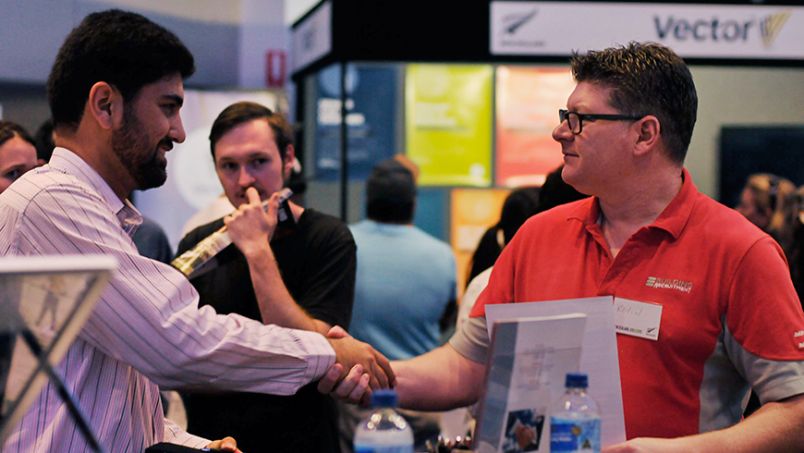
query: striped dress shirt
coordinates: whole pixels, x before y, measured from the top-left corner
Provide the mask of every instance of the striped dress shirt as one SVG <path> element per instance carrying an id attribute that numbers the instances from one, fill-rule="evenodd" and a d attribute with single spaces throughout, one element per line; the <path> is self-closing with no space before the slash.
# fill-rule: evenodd
<path id="1" fill-rule="evenodd" d="M 130 203 L 121 201 L 101 176 L 77 155 L 63 148 L 55 149 L 50 164 L 29 172 L 0 194 L 0 253 L 7 255 L 111 254 L 120 265 L 80 334 L 57 368 L 107 452 L 141 452 L 149 445 L 164 441 L 199 447 L 209 441 L 188 434 L 163 418 L 158 386 L 173 388 L 242 391 L 290 395 L 303 385 L 322 376 L 334 362 L 334 351 L 324 337 L 316 333 L 264 325 L 236 314 L 219 315 L 209 306 L 198 308 L 198 294 L 185 277 L 170 266 L 140 256 L 129 236 L 143 218 Z M 47 385 L 2 447 L 3 453 L 30 452 L 78 452 L 90 450 L 52 385 Z"/>

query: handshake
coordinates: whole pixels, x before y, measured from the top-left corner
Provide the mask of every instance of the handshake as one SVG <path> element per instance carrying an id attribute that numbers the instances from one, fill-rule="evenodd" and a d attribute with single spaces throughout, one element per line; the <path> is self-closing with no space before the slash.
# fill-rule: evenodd
<path id="1" fill-rule="evenodd" d="M 396 379 L 388 359 L 370 345 L 352 338 L 342 327 L 336 326 L 329 330 L 327 338 L 336 353 L 336 362 L 319 381 L 318 389 L 321 393 L 330 394 L 353 403 L 367 405 L 370 400 L 372 390 L 393 387 L 396 383 Z"/>

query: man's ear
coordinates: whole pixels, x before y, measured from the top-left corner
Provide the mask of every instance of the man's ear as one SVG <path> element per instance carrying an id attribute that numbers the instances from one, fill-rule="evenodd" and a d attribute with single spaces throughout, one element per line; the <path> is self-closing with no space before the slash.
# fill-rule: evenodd
<path id="1" fill-rule="evenodd" d="M 661 136 L 661 125 L 657 117 L 653 115 L 646 115 L 634 124 L 637 133 L 635 145 L 635 154 L 639 156 L 647 154 L 650 151 L 654 149 L 660 144 Z"/>
<path id="2" fill-rule="evenodd" d="M 295 149 L 293 145 L 289 144 L 286 149 L 284 158 L 283 163 L 283 178 L 286 182 L 290 178 L 294 164 L 295 160 Z"/>
<path id="3" fill-rule="evenodd" d="M 108 83 L 102 81 L 96 83 L 91 87 L 86 107 L 84 112 L 89 114 L 102 129 L 111 129 L 122 121 L 123 111 L 123 103 L 122 96 L 118 90 Z"/>

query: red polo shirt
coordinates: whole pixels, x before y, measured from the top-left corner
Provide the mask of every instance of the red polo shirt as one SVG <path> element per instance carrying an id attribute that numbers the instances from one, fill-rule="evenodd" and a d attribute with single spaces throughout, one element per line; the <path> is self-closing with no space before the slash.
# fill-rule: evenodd
<path id="1" fill-rule="evenodd" d="M 623 335 L 617 336 L 627 437 L 676 437 L 730 426 L 741 419 L 741 398 L 752 384 L 764 403 L 804 393 L 804 320 L 783 253 L 777 243 L 734 211 L 699 193 L 685 169 L 681 190 L 654 223 L 637 231 L 623 246 L 617 257 L 613 259 L 597 221 L 600 214 L 598 200 L 590 198 L 553 209 L 530 219 L 503 252 L 493 269 L 491 280 L 472 311 L 472 316 L 483 316 L 485 304 L 540 301 L 608 295 L 663 305 L 659 340 L 655 341 Z"/>

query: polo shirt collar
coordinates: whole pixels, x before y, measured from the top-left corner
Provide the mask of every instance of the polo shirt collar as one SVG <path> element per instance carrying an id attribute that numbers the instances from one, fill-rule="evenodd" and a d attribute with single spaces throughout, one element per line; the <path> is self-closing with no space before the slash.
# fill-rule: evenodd
<path id="1" fill-rule="evenodd" d="M 668 232 L 674 238 L 678 238 L 688 221 L 694 205 L 694 201 L 698 192 L 687 169 L 682 168 L 682 186 L 678 193 L 649 227 L 661 229 Z M 568 214 L 567 220 L 574 219 L 581 221 L 587 228 L 594 228 L 597 224 L 601 214 L 599 200 L 596 196 L 578 202 Z"/>
<path id="2" fill-rule="evenodd" d="M 576 202 L 575 204 L 568 214 L 567 220 L 573 219 L 581 221 L 584 225 L 589 226 L 597 225 L 600 214 L 599 202 L 597 197 L 589 197 Z"/>
<path id="3" fill-rule="evenodd" d="M 698 191 L 687 169 L 683 167 L 682 172 L 682 186 L 678 193 L 654 222 L 651 226 L 665 230 L 676 239 L 680 236 L 690 217 Z"/>

